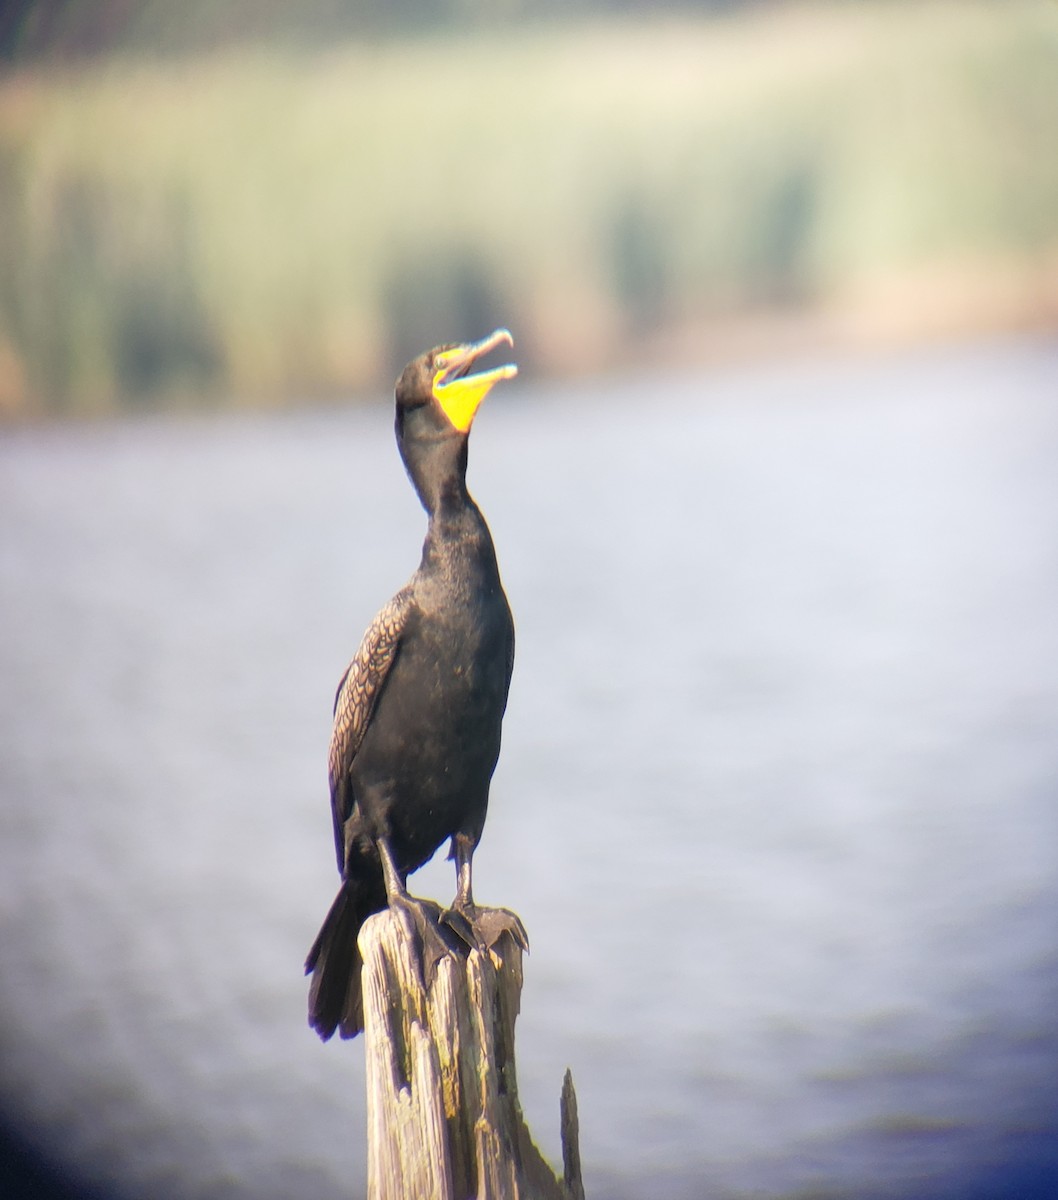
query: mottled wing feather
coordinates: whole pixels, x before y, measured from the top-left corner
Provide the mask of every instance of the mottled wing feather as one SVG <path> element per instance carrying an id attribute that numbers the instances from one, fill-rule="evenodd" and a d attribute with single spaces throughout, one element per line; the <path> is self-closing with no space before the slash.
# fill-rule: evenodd
<path id="1" fill-rule="evenodd" d="M 352 800 L 347 784 L 347 773 L 366 732 L 381 687 L 396 655 L 412 601 L 410 588 L 400 590 L 376 616 L 362 638 L 359 648 L 340 681 L 334 702 L 334 720 L 329 755 L 329 776 L 336 851 L 340 871 L 344 868 L 344 824 L 351 814 Z"/>

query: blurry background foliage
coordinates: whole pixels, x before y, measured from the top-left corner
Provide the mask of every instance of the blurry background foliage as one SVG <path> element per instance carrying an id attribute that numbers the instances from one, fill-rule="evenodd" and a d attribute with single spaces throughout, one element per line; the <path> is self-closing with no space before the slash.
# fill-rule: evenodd
<path id="1" fill-rule="evenodd" d="M 1049 0 L 878 0 L 760 5 L 376 0 L 165 2 L 155 0 L 21 0 L 0 15 L 0 415 L 96 414 L 127 405 L 288 403 L 385 387 L 408 355 L 443 338 L 476 336 L 502 322 L 516 331 L 520 361 L 543 371 L 588 371 L 636 358 L 686 361 L 797 336 L 863 340 L 1058 324 L 1058 6 Z"/>

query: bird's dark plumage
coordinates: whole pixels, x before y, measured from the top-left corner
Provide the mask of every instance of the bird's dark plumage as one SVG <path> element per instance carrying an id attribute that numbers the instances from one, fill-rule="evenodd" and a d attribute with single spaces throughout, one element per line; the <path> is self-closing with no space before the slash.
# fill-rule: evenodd
<path id="1" fill-rule="evenodd" d="M 513 664 L 514 629 L 489 530 L 465 483 L 468 434 L 477 407 L 494 383 L 517 373 L 513 365 L 468 375 L 475 360 L 511 337 L 502 329 L 477 344 L 439 347 L 415 359 L 404 370 L 396 386 L 396 436 L 402 459 L 429 518 L 420 566 L 408 583 L 375 617 L 338 687 L 328 762 L 335 844 L 343 884 L 305 961 L 310 973 L 309 1022 L 325 1040 L 338 1028 L 346 1038 L 358 1033 L 363 1023 L 357 933 L 366 918 L 394 900 L 409 901 L 402 888 L 407 875 L 425 863 L 446 839 L 451 839 L 459 880 L 454 910 L 472 923 L 471 859 L 483 827 Z"/>

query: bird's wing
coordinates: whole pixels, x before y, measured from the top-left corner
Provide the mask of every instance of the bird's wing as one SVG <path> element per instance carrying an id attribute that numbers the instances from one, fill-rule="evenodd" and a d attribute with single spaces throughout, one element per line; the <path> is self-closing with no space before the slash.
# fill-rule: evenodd
<path id="1" fill-rule="evenodd" d="M 382 608 L 364 634 L 360 646 L 341 679 L 335 696 L 334 721 L 329 753 L 329 778 L 336 850 L 339 870 L 345 869 L 344 824 L 352 813 L 353 799 L 348 782 L 348 770 L 362 742 L 383 683 L 395 659 L 413 602 L 410 587 L 405 587 Z"/>

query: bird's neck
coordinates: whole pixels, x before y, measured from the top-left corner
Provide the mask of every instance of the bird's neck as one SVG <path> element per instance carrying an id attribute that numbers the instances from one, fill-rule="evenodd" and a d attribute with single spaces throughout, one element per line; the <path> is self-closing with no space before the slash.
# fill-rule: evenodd
<path id="1" fill-rule="evenodd" d="M 440 571 L 445 578 L 453 578 L 481 572 L 490 577 L 497 572 L 495 552 L 488 526 L 480 510 L 462 483 L 458 492 L 443 493 L 439 504 L 429 512 L 429 521 L 423 549 L 422 569 L 429 573 Z"/>
<path id="2" fill-rule="evenodd" d="M 487 538 L 488 532 L 482 514 L 467 490 L 465 480 L 461 476 L 447 481 L 439 490 L 435 503 L 427 506 L 428 519 L 428 536 L 441 540 L 477 540 L 483 533 Z"/>
<path id="3" fill-rule="evenodd" d="M 423 569 L 433 570 L 447 564 L 445 569 L 454 568 L 457 559 L 463 564 L 456 571 L 475 570 L 495 571 L 495 554 L 487 524 L 466 487 L 467 449 L 466 437 L 457 438 L 448 434 L 438 437 L 420 436 L 414 444 L 409 440 L 401 440 L 401 452 L 415 489 L 428 516 L 428 528 L 423 550 Z"/>
<path id="4" fill-rule="evenodd" d="M 420 435 L 414 440 L 402 438 L 399 442 L 401 455 L 418 497 L 431 520 L 452 513 L 456 513 L 470 501 L 466 488 L 467 445 L 465 437 L 459 438 L 450 431 L 439 435 Z"/>

